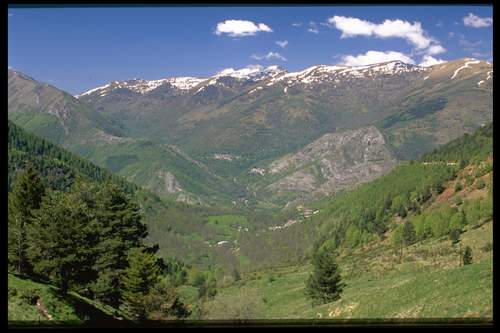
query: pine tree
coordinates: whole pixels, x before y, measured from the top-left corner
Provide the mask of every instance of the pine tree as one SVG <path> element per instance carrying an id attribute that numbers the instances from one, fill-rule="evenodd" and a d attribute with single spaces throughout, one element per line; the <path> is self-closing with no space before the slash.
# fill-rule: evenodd
<path id="1" fill-rule="evenodd" d="M 29 242 L 28 253 L 30 259 L 33 264 L 33 270 L 35 274 L 50 281 L 60 287 L 63 292 L 85 285 L 93 278 L 92 269 L 92 259 L 94 255 L 93 245 L 95 237 L 91 222 L 93 218 L 85 203 L 73 193 L 52 192 L 43 202 L 36 214 L 32 224 L 28 230 L 28 238 Z"/>
<path id="2" fill-rule="evenodd" d="M 27 237 L 27 230 L 32 222 L 34 212 L 39 208 L 45 193 L 45 186 L 37 172 L 34 168 L 31 163 L 28 163 L 25 169 L 18 176 L 9 197 L 8 212 L 8 222 L 9 226 L 8 231 L 8 257 L 11 264 L 19 274 L 27 274 L 31 273 L 32 268 L 27 256 L 27 250 L 28 246 Z"/>
<path id="3" fill-rule="evenodd" d="M 313 266 L 313 271 L 307 282 L 306 288 L 306 292 L 313 301 L 313 303 L 327 303 L 338 299 L 345 285 L 341 280 L 340 271 L 335 259 L 333 252 L 328 250 L 325 247 L 321 247 L 314 255 L 312 260 Z"/>
<path id="4" fill-rule="evenodd" d="M 145 315 L 148 320 L 164 320 L 184 318 L 190 315 L 190 311 L 182 302 L 179 295 L 173 286 L 165 281 L 161 281 L 152 287 L 150 293 L 144 296 L 144 303 Z"/>
<path id="5" fill-rule="evenodd" d="M 158 265 L 156 257 L 142 248 L 134 248 L 129 251 L 128 258 L 129 266 L 124 270 L 123 279 L 123 289 L 122 296 L 123 302 L 122 307 L 132 318 L 140 320 L 146 319 L 145 296 L 149 293 L 151 289 L 159 280 L 161 273 L 161 269 Z"/>
<path id="6" fill-rule="evenodd" d="M 416 241 L 416 234 L 415 229 L 413 225 L 414 224 L 407 220 L 404 224 L 403 227 L 402 235 L 403 239 L 405 245 L 408 246 L 412 244 Z"/>
<path id="7" fill-rule="evenodd" d="M 132 202 L 128 196 L 124 193 L 115 185 L 108 181 L 97 195 L 97 222 L 96 227 L 99 232 L 99 239 L 96 249 L 98 256 L 94 268 L 99 274 L 97 279 L 93 285 L 92 289 L 97 299 L 114 307 L 118 307 L 121 301 L 122 278 L 123 272 L 128 267 L 127 252 L 133 248 L 143 246 L 143 240 L 147 234 L 146 226 L 142 223 L 138 205 Z"/>

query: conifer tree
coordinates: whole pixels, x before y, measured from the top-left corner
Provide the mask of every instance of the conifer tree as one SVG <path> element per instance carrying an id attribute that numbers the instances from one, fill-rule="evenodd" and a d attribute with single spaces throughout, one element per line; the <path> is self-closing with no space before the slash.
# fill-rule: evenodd
<path id="1" fill-rule="evenodd" d="M 92 287 L 92 289 L 99 300 L 114 307 L 118 307 L 121 301 L 122 278 L 123 272 L 128 266 L 127 254 L 130 249 L 142 246 L 143 240 L 147 234 L 146 226 L 142 223 L 138 205 L 132 202 L 128 196 L 124 193 L 115 185 L 108 181 L 97 195 L 97 228 L 99 232 L 99 239 L 96 248 L 98 255 L 95 263 L 94 268 L 98 273 L 98 277 Z"/>
<path id="2" fill-rule="evenodd" d="M 153 254 L 149 253 L 142 248 L 134 248 L 129 251 L 128 257 L 129 267 L 126 268 L 123 273 L 123 288 L 122 297 L 123 301 L 122 308 L 132 317 L 139 320 L 146 319 L 145 296 L 148 295 L 151 289 L 159 280 L 161 273 L 161 269 L 158 265 L 156 258 Z"/>
<path id="3" fill-rule="evenodd" d="M 333 252 L 322 246 L 314 255 L 312 260 L 313 266 L 313 271 L 307 282 L 306 289 L 306 293 L 313 301 L 313 303 L 327 303 L 338 299 L 345 285 L 341 280 L 340 271 L 335 259 Z"/>
<path id="4" fill-rule="evenodd" d="M 412 223 L 408 220 L 406 220 L 403 226 L 402 236 L 403 238 L 404 244 L 407 246 L 413 244 L 416 240 L 416 234 L 415 229 Z"/>
<path id="5" fill-rule="evenodd" d="M 95 239 L 95 230 L 93 230 L 91 222 L 93 218 L 85 203 L 73 193 L 53 192 L 43 201 L 28 231 L 28 238 L 29 242 L 28 253 L 30 259 L 33 264 L 33 270 L 35 274 L 50 281 L 60 287 L 63 292 L 85 285 L 92 279 L 93 240 Z"/>
<path id="6" fill-rule="evenodd" d="M 27 237 L 27 230 L 32 221 L 35 210 L 39 209 L 43 197 L 45 193 L 45 186 L 35 168 L 29 162 L 26 167 L 18 176 L 13 187 L 12 191 L 9 195 L 8 208 L 8 254 L 9 262 L 19 274 L 30 274 L 32 268 L 27 256 L 27 250 L 28 246 Z"/>
<path id="7" fill-rule="evenodd" d="M 150 293 L 144 296 L 144 306 L 146 314 L 146 318 L 149 320 L 163 320 L 184 318 L 190 315 L 190 311 L 182 302 L 179 295 L 173 286 L 165 281 L 161 281 L 152 287 Z"/>

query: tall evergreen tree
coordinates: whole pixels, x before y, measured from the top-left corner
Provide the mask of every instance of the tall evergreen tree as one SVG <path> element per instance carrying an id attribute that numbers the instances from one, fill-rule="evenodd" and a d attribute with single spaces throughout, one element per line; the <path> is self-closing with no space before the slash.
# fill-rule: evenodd
<path id="1" fill-rule="evenodd" d="M 53 192 L 43 201 L 41 207 L 36 213 L 33 222 L 28 231 L 28 238 L 29 242 L 28 253 L 30 259 L 33 264 L 33 270 L 36 275 L 49 280 L 60 287 L 63 292 L 83 286 L 93 278 L 92 269 L 92 261 L 94 256 L 95 232 L 92 222 L 93 217 L 85 203 L 74 193 Z"/>
<path id="2" fill-rule="evenodd" d="M 313 303 L 327 303 L 338 299 L 345 285 L 341 280 L 340 271 L 333 252 L 322 246 L 314 255 L 312 260 L 313 266 L 313 271 L 307 282 L 306 289 L 306 293 L 313 301 Z"/>
<path id="3" fill-rule="evenodd" d="M 122 295 L 123 301 L 122 308 L 134 318 L 139 320 L 146 319 L 146 311 L 144 303 L 146 294 L 148 295 L 152 287 L 158 282 L 161 274 L 161 270 L 154 254 L 149 253 L 142 248 L 134 248 L 130 250 L 128 257 L 129 266 L 124 270 L 123 279 L 123 291 Z"/>
<path id="4" fill-rule="evenodd" d="M 9 195 L 8 214 L 8 254 L 9 262 L 19 274 L 27 274 L 31 273 L 32 268 L 27 256 L 27 250 L 28 246 L 27 237 L 27 230 L 32 221 L 35 210 L 39 209 L 45 192 L 45 186 L 40 177 L 32 165 L 29 162 L 26 167 L 18 176 L 13 187 L 12 191 Z"/>
<path id="5" fill-rule="evenodd" d="M 92 287 L 97 298 L 103 302 L 118 307 L 121 302 L 121 291 L 123 284 L 123 272 L 128 266 L 127 254 L 130 249 L 143 246 L 143 240 L 147 234 L 147 228 L 141 221 L 141 217 L 138 205 L 132 202 L 130 198 L 115 185 L 107 181 L 97 196 L 97 227 L 99 231 L 99 240 L 96 248 L 98 255 L 94 268 L 98 273 L 98 278 Z"/>

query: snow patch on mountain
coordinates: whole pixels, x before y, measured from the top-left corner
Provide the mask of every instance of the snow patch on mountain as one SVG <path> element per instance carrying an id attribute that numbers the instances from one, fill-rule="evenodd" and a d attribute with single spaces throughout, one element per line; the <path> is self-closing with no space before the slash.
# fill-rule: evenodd
<path id="1" fill-rule="evenodd" d="M 471 61 L 466 61 L 464 65 L 455 70 L 453 74 L 450 78 L 451 79 L 455 78 L 458 73 L 462 70 L 469 67 L 469 65 L 475 64 L 479 64 L 481 62 L 478 60 L 469 60 Z"/>
<path id="2" fill-rule="evenodd" d="M 239 79 L 253 80 L 256 81 L 260 80 L 286 72 L 285 70 L 276 65 L 265 67 L 265 68 L 259 65 L 251 66 L 236 70 L 232 68 L 228 68 L 221 71 L 214 75 L 214 78 L 227 77 L 231 77 Z"/>
<path id="3" fill-rule="evenodd" d="M 278 82 L 283 82 L 288 85 L 301 84 L 309 84 L 330 81 L 338 82 L 343 79 L 354 78 L 360 78 L 371 77 L 379 75 L 397 75 L 409 72 L 420 72 L 428 70 L 427 68 L 419 66 L 410 65 L 400 61 L 393 61 L 383 63 L 361 66 L 337 66 L 321 65 L 313 66 L 299 72 L 288 73 L 271 79 L 267 86 L 270 86 Z"/>
<path id="4" fill-rule="evenodd" d="M 106 85 L 92 89 L 79 95 L 75 96 L 77 98 L 97 92 L 99 92 L 99 97 L 104 97 L 110 92 L 116 89 L 125 88 L 137 93 L 144 94 L 153 90 L 165 84 L 169 84 L 173 87 L 180 90 L 189 90 L 195 87 L 202 82 L 206 80 L 205 78 L 189 77 L 173 77 L 175 78 L 170 78 L 155 80 L 150 80 L 136 79 L 125 81 L 114 81 Z"/>

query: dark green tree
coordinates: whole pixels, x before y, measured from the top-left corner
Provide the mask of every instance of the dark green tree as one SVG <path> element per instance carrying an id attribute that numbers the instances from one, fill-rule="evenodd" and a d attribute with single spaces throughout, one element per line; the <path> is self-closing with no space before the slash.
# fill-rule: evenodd
<path id="1" fill-rule="evenodd" d="M 161 268 L 158 264 L 157 259 L 154 254 L 150 253 L 143 248 L 136 248 L 130 250 L 128 257 L 129 266 L 123 272 L 123 289 L 122 296 L 123 302 L 122 306 L 123 310 L 136 320 L 143 320 L 147 318 L 147 314 L 145 304 L 145 297 L 150 291 L 152 287 L 158 283 L 161 275 Z"/>
<path id="2" fill-rule="evenodd" d="M 309 277 L 306 284 L 306 294 L 312 299 L 313 303 L 326 303 L 334 301 L 339 298 L 345 284 L 341 280 L 340 271 L 334 255 L 333 251 L 330 251 L 324 247 L 321 247 L 314 255 L 312 260 L 313 266 L 313 272 Z"/>
<path id="3" fill-rule="evenodd" d="M 115 185 L 107 181 L 97 195 L 97 205 L 96 209 L 97 219 L 96 227 L 99 232 L 99 238 L 96 247 L 97 257 L 94 268 L 98 273 L 98 277 L 92 287 L 92 289 L 97 299 L 114 307 L 118 307 L 121 301 L 121 292 L 123 281 L 123 272 L 128 266 L 127 254 L 130 249 L 143 246 L 143 241 L 147 234 L 147 227 L 142 223 L 138 205 L 130 200 L 128 195 Z"/>
<path id="4" fill-rule="evenodd" d="M 402 234 L 403 240 L 405 245 L 408 246 L 412 244 L 416 241 L 416 234 L 414 226 L 409 220 L 406 220 L 403 226 Z"/>
<path id="5" fill-rule="evenodd" d="M 34 212 L 39 208 L 45 193 L 45 186 L 39 175 L 30 162 L 26 167 L 18 176 L 13 186 L 12 192 L 9 194 L 8 209 L 8 254 L 9 264 L 20 274 L 27 274 L 31 273 L 32 268 L 27 255 L 28 244 L 27 239 L 27 230 L 31 224 L 34 216 Z"/>
<path id="6" fill-rule="evenodd" d="M 93 216 L 84 202 L 74 193 L 53 192 L 43 201 L 33 220 L 32 224 L 28 230 L 28 256 L 33 265 L 33 270 L 35 274 L 50 281 L 60 287 L 63 292 L 83 286 L 92 279 L 92 260 L 94 255 L 95 233 L 92 222 Z"/>
<path id="7" fill-rule="evenodd" d="M 468 265 L 472 263 L 472 249 L 468 246 L 466 246 L 464 250 L 463 257 L 463 265 Z"/>
<path id="8" fill-rule="evenodd" d="M 190 315 L 190 311 L 182 302 L 178 293 L 172 285 L 163 280 L 153 286 L 148 294 L 144 296 L 144 306 L 146 319 L 151 320 L 166 320 L 184 318 Z"/>

